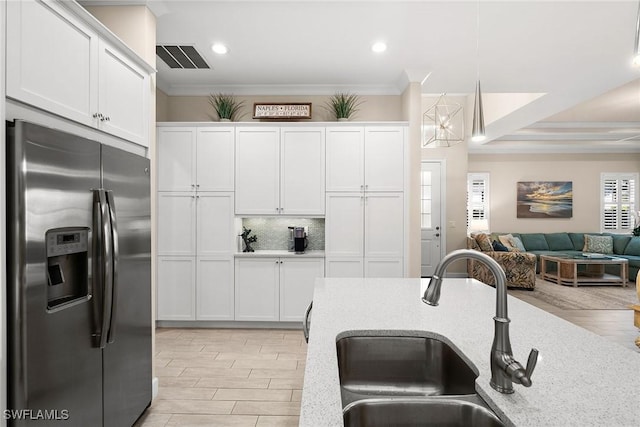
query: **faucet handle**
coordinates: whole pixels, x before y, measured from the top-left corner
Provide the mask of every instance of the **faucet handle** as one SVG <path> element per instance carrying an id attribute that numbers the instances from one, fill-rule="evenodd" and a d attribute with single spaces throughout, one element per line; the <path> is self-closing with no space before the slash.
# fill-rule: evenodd
<path id="1" fill-rule="evenodd" d="M 532 374 L 534 370 L 537 363 L 539 353 L 537 349 L 533 348 L 530 353 L 528 359 L 525 372 L 525 376 L 530 380 Z"/>

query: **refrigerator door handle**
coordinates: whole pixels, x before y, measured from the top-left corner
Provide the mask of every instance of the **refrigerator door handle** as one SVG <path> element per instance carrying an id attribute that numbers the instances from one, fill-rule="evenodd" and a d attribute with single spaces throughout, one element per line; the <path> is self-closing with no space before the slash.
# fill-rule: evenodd
<path id="1" fill-rule="evenodd" d="M 109 212 L 110 227 L 112 234 L 112 238 L 111 265 L 112 269 L 111 282 L 111 304 L 108 335 L 107 343 L 113 343 L 115 339 L 116 324 L 117 318 L 117 307 L 118 283 L 118 268 L 119 250 L 116 211 L 114 199 L 112 191 L 105 191 Z"/>
<path id="2" fill-rule="evenodd" d="M 100 243 L 100 247 L 102 262 L 100 278 L 102 291 L 102 319 L 100 333 L 99 347 L 103 349 L 106 347 L 108 335 L 108 329 L 111 322 L 113 286 L 112 249 L 112 238 L 111 223 L 109 219 L 109 210 L 106 193 L 104 189 L 98 189 L 98 193 L 100 208 L 100 231 L 103 237 Z"/>

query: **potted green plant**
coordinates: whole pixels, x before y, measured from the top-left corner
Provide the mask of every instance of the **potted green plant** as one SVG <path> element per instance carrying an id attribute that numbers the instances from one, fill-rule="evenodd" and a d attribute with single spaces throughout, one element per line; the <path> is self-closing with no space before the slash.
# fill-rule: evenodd
<path id="1" fill-rule="evenodd" d="M 239 101 L 231 94 L 218 93 L 209 95 L 209 102 L 214 109 L 220 121 L 232 121 L 240 117 L 238 114 L 240 110 L 244 105 L 244 101 Z"/>
<path id="2" fill-rule="evenodd" d="M 359 106 L 363 103 L 362 102 L 357 94 L 339 92 L 329 98 L 327 107 L 335 116 L 338 121 L 345 121 L 351 118 L 351 116 L 359 110 Z"/>

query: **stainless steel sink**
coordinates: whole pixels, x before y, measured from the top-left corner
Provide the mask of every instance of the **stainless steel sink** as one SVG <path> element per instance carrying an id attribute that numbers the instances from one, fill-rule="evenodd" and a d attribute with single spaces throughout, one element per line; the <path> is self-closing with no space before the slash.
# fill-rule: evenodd
<path id="1" fill-rule="evenodd" d="M 475 394 L 475 382 L 477 375 L 467 363 L 445 342 L 431 338 L 400 336 L 352 336 L 339 339 L 337 343 L 338 365 L 343 407 L 356 400 L 374 397 L 461 395 Z"/>
<path id="2" fill-rule="evenodd" d="M 482 405 L 463 400 L 440 398 L 427 398 L 417 399 L 404 398 L 400 399 L 367 399 L 357 401 L 346 407 L 343 414 L 345 427 L 364 426 L 368 427 L 387 426 L 419 426 L 424 427 L 428 426 L 467 427 L 473 426 L 478 427 L 484 427 L 503 426 L 503 424 L 492 412 Z"/>

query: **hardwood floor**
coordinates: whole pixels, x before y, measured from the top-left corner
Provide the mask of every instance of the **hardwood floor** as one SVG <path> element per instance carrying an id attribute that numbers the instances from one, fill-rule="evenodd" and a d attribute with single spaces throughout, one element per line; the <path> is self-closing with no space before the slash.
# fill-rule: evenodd
<path id="1" fill-rule="evenodd" d="M 573 310 L 561 309 L 531 297 L 527 290 L 510 290 L 509 294 L 535 306 L 605 338 L 617 344 L 629 349 L 640 352 L 634 341 L 640 335 L 640 331 L 634 325 L 634 310 Z M 629 286 L 634 286 L 631 282 Z"/>
<path id="2" fill-rule="evenodd" d="M 307 347 L 300 330 L 201 329 L 180 329 L 160 328 L 156 330 L 155 374 L 159 379 L 159 395 L 135 427 L 204 426 L 247 426 L 256 427 L 279 426 L 297 426 Z M 512 291 L 511 294 L 555 315 L 604 337 L 613 343 L 640 352 L 633 342 L 640 332 L 633 326 L 633 310 L 562 310 L 533 298 L 525 291 Z"/>

